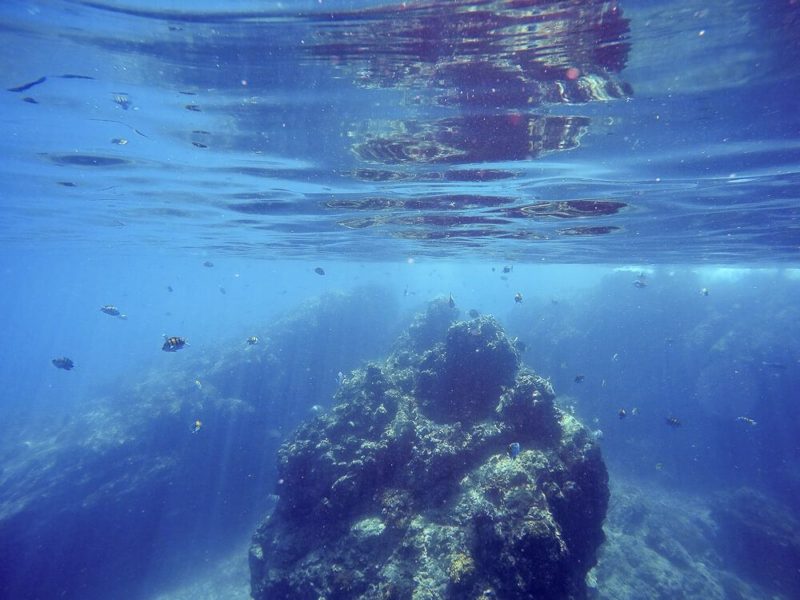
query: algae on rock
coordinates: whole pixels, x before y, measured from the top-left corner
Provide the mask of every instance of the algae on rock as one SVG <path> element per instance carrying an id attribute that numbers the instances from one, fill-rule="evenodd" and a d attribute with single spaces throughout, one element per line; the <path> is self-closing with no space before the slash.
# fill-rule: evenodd
<path id="1" fill-rule="evenodd" d="M 257 530 L 250 553 L 252 595 L 257 599 L 384 599 L 495 598 L 580 598 L 586 596 L 585 575 L 595 564 L 608 502 L 607 473 L 598 448 L 584 427 L 554 406 L 554 394 L 549 382 L 521 366 L 514 346 L 494 319 L 484 316 L 468 321 L 455 321 L 458 312 L 439 300 L 401 338 L 391 356 L 383 364 L 371 364 L 348 378 L 336 394 L 337 407 L 300 427 L 279 452 L 279 500 L 275 509 Z M 521 452 L 514 458 L 506 452 L 511 443 L 520 443 Z"/>

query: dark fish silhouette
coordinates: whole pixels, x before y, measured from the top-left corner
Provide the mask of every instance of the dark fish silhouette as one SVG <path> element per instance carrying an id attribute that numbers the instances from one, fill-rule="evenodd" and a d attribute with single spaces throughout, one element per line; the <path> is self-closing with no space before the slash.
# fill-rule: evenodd
<path id="1" fill-rule="evenodd" d="M 674 416 L 670 416 L 665 419 L 666 424 L 674 428 L 680 427 L 682 425 L 681 420 Z"/>
<path id="2" fill-rule="evenodd" d="M 584 381 L 585 377 L 584 375 L 580 374 L 579 374 L 575 376 L 574 381 L 576 383 L 581 383 Z"/>
<path id="3" fill-rule="evenodd" d="M 121 316 L 121 314 L 117 307 L 112 305 L 105 305 L 100 308 L 100 311 L 108 315 L 117 317 Z"/>
<path id="4" fill-rule="evenodd" d="M 324 276 L 325 274 L 325 273 L 324 269 L 320 267 L 316 267 L 314 270 L 315 273 L 321 276 Z"/>
<path id="5" fill-rule="evenodd" d="M 60 369 L 66 370 L 70 370 L 74 368 L 74 364 L 72 360 L 66 357 L 59 357 L 61 358 L 56 358 L 52 360 L 52 364 L 56 367 Z"/>

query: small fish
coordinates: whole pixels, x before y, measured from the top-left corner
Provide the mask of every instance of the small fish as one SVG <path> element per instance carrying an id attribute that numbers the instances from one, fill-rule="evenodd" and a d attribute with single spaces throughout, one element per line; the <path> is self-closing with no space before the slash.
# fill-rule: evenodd
<path id="1" fill-rule="evenodd" d="M 664 466 L 662 462 L 659 462 L 655 464 L 655 469 L 658 471 L 662 471 L 664 467 Z"/>
<path id="2" fill-rule="evenodd" d="M 475 309 L 470 309 L 469 313 L 468 313 L 470 317 L 474 319 L 479 317 L 479 312 Z"/>
<path id="3" fill-rule="evenodd" d="M 520 445 L 517 441 L 508 445 L 507 450 L 508 455 L 512 460 L 517 458 L 521 451 Z"/>
<path id="4" fill-rule="evenodd" d="M 60 369 L 66 370 L 70 370 L 74 368 L 74 364 L 72 360 L 66 357 L 59 357 L 61 358 L 56 358 L 52 360 L 52 364 L 56 367 Z"/>
<path id="5" fill-rule="evenodd" d="M 744 423 L 752 427 L 756 426 L 757 422 L 754 420 L 744 416 L 739 416 L 736 420 Z"/>
<path id="6" fill-rule="evenodd" d="M 195 433 L 199 432 L 203 425 L 203 423 L 198 419 L 196 420 L 195 420 L 191 427 L 191 433 L 195 434 Z"/>
<path id="7" fill-rule="evenodd" d="M 128 144 L 128 140 L 124 138 L 113 138 L 112 140 L 111 138 L 111 143 L 118 145 L 126 145 Z"/>
<path id="8" fill-rule="evenodd" d="M 132 104 L 127 94 L 118 93 L 114 95 L 113 101 L 124 110 L 128 110 Z"/>
<path id="9" fill-rule="evenodd" d="M 316 267 L 314 270 L 315 273 L 321 276 L 324 276 L 325 274 L 325 273 L 324 269 L 320 267 Z"/>
<path id="10" fill-rule="evenodd" d="M 511 266 L 504 266 L 502 270 L 503 273 L 507 274 L 513 271 L 513 265 Z"/>
<path id="11" fill-rule="evenodd" d="M 626 418 L 627 416 L 627 412 L 624 408 L 620 408 L 618 412 L 618 416 L 621 420 Z"/>
<path id="12" fill-rule="evenodd" d="M 251 337 L 247 338 L 246 343 L 249 345 L 255 345 L 259 343 L 259 338 L 256 336 L 249 336 Z"/>
<path id="13" fill-rule="evenodd" d="M 214 267 L 214 263 L 208 260 L 203 263 L 203 266 L 208 268 L 212 268 Z"/>
<path id="14" fill-rule="evenodd" d="M 123 319 L 127 319 L 127 316 L 121 313 L 117 307 L 113 305 L 105 305 L 100 307 L 100 311 L 110 316 L 117 317 Z"/>
<path id="15" fill-rule="evenodd" d="M 219 286 L 219 292 L 224 295 L 227 293 L 225 288 L 221 286 Z"/>
<path id="16" fill-rule="evenodd" d="M 619 353 L 614 353 L 611 358 L 612 362 L 618 362 L 619 358 Z"/>
<path id="17" fill-rule="evenodd" d="M 451 293 L 450 292 L 448 304 L 450 308 L 455 308 L 455 302 L 453 298 Z"/>
<path id="18" fill-rule="evenodd" d="M 175 352 L 183 348 L 188 345 L 187 341 L 184 338 L 175 336 L 168 337 L 164 335 L 165 341 L 161 349 L 166 352 Z"/>
<path id="19" fill-rule="evenodd" d="M 166 286 L 167 291 L 171 293 L 174 291 L 173 287 L 171 285 L 167 285 L 169 286 Z"/>
<path id="20" fill-rule="evenodd" d="M 194 382 L 195 387 L 199 390 L 202 390 L 203 387 L 201 382 L 199 379 L 195 379 Z"/>
<path id="21" fill-rule="evenodd" d="M 39 104 L 39 103 L 35 98 L 27 96 L 29 97 L 23 97 L 23 101 L 30 104 Z"/>
<path id="22" fill-rule="evenodd" d="M 320 405 L 318 404 L 314 404 L 310 409 L 311 412 L 315 414 L 319 414 L 319 413 L 323 412 L 324 408 Z"/>
<path id="23" fill-rule="evenodd" d="M 574 382 L 577 383 L 581 383 L 584 381 L 585 377 L 585 375 L 579 374 L 574 377 Z"/>
<path id="24" fill-rule="evenodd" d="M 647 283 L 644 279 L 640 278 L 635 280 L 634 279 L 633 285 L 637 288 L 641 289 L 646 287 Z"/>
<path id="25" fill-rule="evenodd" d="M 637 407 L 633 407 L 635 408 L 632 408 L 631 413 L 632 416 L 635 416 L 639 414 L 639 410 Z"/>
<path id="26" fill-rule="evenodd" d="M 196 141 L 192 141 L 192 145 L 193 145 L 196 147 L 204 149 L 208 148 L 208 145 Z"/>
<path id="27" fill-rule="evenodd" d="M 707 296 L 709 295 L 709 291 L 708 288 L 702 288 L 700 291 L 700 292 L 703 296 Z"/>
<path id="28" fill-rule="evenodd" d="M 186 110 L 188 110 L 194 112 L 201 112 L 201 108 L 198 105 L 194 104 L 188 104 L 186 105 L 185 106 Z"/>
<path id="29" fill-rule="evenodd" d="M 342 385 L 345 381 L 345 377 L 342 371 L 339 371 L 337 375 L 336 381 L 338 385 Z"/>
<path id="30" fill-rule="evenodd" d="M 514 297 L 515 303 L 522 303 L 523 301 L 523 297 L 521 293 L 519 292 L 517 292 Z"/>
<path id="31" fill-rule="evenodd" d="M 674 416 L 670 416 L 665 419 L 666 424 L 674 428 L 680 427 L 682 425 L 681 420 Z"/>

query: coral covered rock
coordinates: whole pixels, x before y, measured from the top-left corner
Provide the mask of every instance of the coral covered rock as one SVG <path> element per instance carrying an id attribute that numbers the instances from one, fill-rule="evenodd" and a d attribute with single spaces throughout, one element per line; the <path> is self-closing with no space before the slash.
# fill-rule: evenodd
<path id="1" fill-rule="evenodd" d="M 337 393 L 338 406 L 302 426 L 279 451 L 278 505 L 256 532 L 250 554 L 252 595 L 258 599 L 324 599 L 553 598 L 579 598 L 586 595 L 585 576 L 595 563 L 608 501 L 607 473 L 596 444 L 579 423 L 553 406 L 554 393 L 548 381 L 519 366 L 518 354 L 495 320 L 489 317 L 453 323 L 435 341 L 429 334 L 438 327 L 424 322 L 427 317 L 441 320 L 442 311 L 433 309 L 402 337 L 393 355 L 383 364 L 370 364 L 347 379 Z M 424 331 L 426 346 L 414 333 Z"/>

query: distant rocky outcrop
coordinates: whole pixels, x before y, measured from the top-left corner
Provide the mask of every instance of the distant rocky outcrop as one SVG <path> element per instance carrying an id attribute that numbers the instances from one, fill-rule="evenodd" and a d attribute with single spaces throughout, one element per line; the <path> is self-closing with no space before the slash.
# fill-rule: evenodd
<path id="1" fill-rule="evenodd" d="M 671 600 L 677 598 L 701 598 L 705 600 L 786 600 L 799 597 L 797 592 L 790 593 L 792 577 L 797 582 L 797 524 L 782 511 L 775 513 L 776 507 L 759 494 L 751 491 L 716 495 L 712 503 L 705 494 L 686 494 L 675 490 L 673 486 L 645 485 L 639 480 L 626 480 L 614 473 L 612 477 L 612 494 L 609 512 L 604 528 L 608 537 L 600 550 L 598 564 L 587 577 L 592 600 Z"/>
<path id="2" fill-rule="evenodd" d="M 491 316 L 456 322 L 457 311 L 442 301 L 432 303 L 402 337 L 385 363 L 373 363 L 351 374 L 337 392 L 335 408 L 304 424 L 279 450 L 277 506 L 255 533 L 250 555 L 252 593 L 255 599 L 337 599 L 578 598 L 586 596 L 585 575 L 595 564 L 609 497 L 606 469 L 595 441 L 580 423 L 554 406 L 554 392 L 548 381 L 520 366 L 517 351 Z M 519 443 L 518 455 L 510 448 Z"/>
<path id="3" fill-rule="evenodd" d="M 183 351 L 179 367 L 164 354 L 164 367 L 141 373 L 132 372 L 129 380 L 110 387 L 106 396 L 90 399 L 67 421 L 49 431 L 32 431 L 29 438 L 13 446 L 7 438 L 0 441 L 0 598 L 131 599 L 150 597 L 153 585 L 205 560 L 246 537 L 263 511 L 265 498 L 275 481 L 274 455 L 282 438 L 335 389 L 337 371 L 349 369 L 370 356 L 383 354 L 391 341 L 388 332 L 396 308 L 390 290 L 363 287 L 350 294 L 332 293 L 304 303 L 289 315 L 253 330 L 262 340 L 256 345 L 248 345 L 245 338 L 203 349 L 197 344 Z M 360 340 L 343 348 L 340 339 Z M 196 419 L 203 425 L 193 434 Z"/>
<path id="4" fill-rule="evenodd" d="M 796 513 L 760 492 L 751 488 L 742 488 L 732 493 L 718 494 L 712 505 L 712 514 L 719 527 L 720 547 L 724 557 L 750 578 L 767 589 L 790 598 L 800 598 L 800 525 Z"/>

